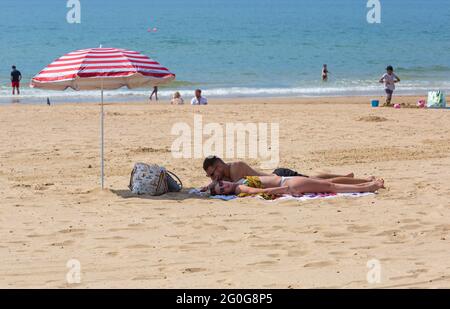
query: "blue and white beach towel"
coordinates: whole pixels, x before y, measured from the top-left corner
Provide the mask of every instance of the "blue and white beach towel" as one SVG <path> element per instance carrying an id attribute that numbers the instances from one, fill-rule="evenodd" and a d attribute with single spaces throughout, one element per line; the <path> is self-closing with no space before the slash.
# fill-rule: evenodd
<path id="1" fill-rule="evenodd" d="M 270 201 L 294 200 L 303 201 L 324 198 L 348 197 L 359 197 L 371 195 L 375 193 L 368 192 L 363 193 L 336 193 L 338 194 L 330 193 L 307 193 L 300 196 L 285 195 L 281 196 L 274 200 L 267 200 Z M 198 189 L 190 189 L 189 194 L 198 196 L 207 197 L 215 199 L 225 200 L 226 201 L 235 199 L 238 197 L 235 195 L 219 195 L 209 196 L 207 192 L 202 192 Z M 264 199 L 257 195 L 253 197 Z"/>

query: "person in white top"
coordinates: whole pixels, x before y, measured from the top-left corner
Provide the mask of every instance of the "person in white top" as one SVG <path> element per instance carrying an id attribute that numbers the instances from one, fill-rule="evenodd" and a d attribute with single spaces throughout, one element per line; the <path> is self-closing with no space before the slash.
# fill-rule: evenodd
<path id="1" fill-rule="evenodd" d="M 192 98 L 191 103 L 193 105 L 208 105 L 207 100 L 206 98 L 201 96 L 201 92 L 203 92 L 199 89 L 198 89 L 196 90 L 195 91 L 195 96 Z"/>
<path id="2" fill-rule="evenodd" d="M 180 105 L 184 104 L 184 100 L 181 97 L 181 95 L 178 91 L 174 93 L 173 96 L 172 101 L 171 99 L 171 104 L 176 105 Z"/>
<path id="3" fill-rule="evenodd" d="M 380 83 L 384 83 L 385 87 L 385 91 L 387 96 L 385 106 L 390 106 L 391 104 L 392 95 L 395 89 L 395 83 L 400 82 L 400 78 L 396 75 L 395 76 L 393 67 L 389 65 L 386 69 L 387 72 L 383 75 L 379 81 Z"/>

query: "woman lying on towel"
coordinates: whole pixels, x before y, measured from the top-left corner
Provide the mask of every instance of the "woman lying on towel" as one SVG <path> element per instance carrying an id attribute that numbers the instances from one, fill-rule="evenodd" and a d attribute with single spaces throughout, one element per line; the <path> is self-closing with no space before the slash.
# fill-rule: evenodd
<path id="1" fill-rule="evenodd" d="M 374 192 L 381 188 L 384 188 L 384 180 L 380 179 L 376 180 L 373 176 L 368 179 L 358 179 L 347 177 L 342 177 L 323 180 L 313 179 L 301 176 L 283 177 L 273 175 L 269 176 L 248 176 L 234 183 L 225 181 L 214 181 L 207 187 L 212 195 L 237 195 L 241 197 L 252 195 L 260 195 L 266 199 L 274 199 L 277 195 L 288 194 L 296 196 L 305 193 L 347 193 L 370 192 Z"/>

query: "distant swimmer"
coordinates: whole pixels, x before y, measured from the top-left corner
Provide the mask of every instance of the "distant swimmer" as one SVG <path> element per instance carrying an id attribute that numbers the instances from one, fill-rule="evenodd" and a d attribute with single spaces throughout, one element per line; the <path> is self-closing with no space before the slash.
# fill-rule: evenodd
<path id="1" fill-rule="evenodd" d="M 329 72 L 327 68 L 327 64 L 324 64 L 322 70 L 322 81 L 326 81 L 328 80 L 328 76 Z"/>
<path id="2" fill-rule="evenodd" d="M 15 95 L 15 91 L 17 88 L 17 93 L 19 96 L 20 92 L 20 82 L 22 78 L 21 72 L 17 70 L 15 65 L 12 66 L 11 77 L 12 95 Z"/>

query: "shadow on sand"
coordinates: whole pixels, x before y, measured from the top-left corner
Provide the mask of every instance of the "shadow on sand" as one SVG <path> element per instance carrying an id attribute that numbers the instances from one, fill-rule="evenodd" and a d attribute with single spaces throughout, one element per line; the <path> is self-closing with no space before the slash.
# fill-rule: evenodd
<path id="1" fill-rule="evenodd" d="M 186 188 L 179 192 L 170 192 L 159 196 L 143 195 L 134 194 L 129 190 L 115 190 L 111 189 L 110 191 L 120 197 L 125 199 L 134 198 L 153 200 L 158 200 L 165 201 L 169 200 L 176 201 L 182 201 L 188 199 L 198 199 L 207 200 L 208 198 L 195 195 L 188 194 L 189 190 L 194 188 Z"/>

